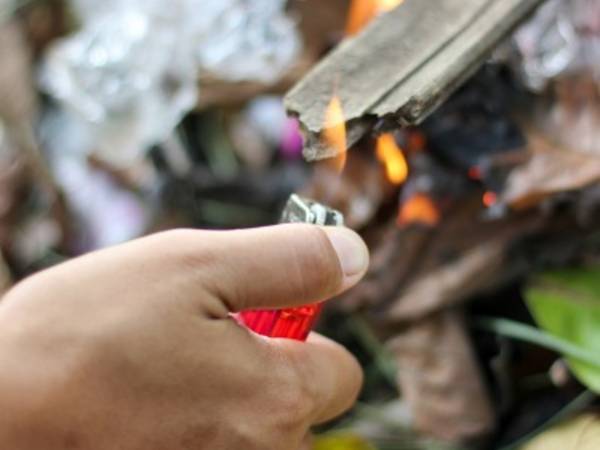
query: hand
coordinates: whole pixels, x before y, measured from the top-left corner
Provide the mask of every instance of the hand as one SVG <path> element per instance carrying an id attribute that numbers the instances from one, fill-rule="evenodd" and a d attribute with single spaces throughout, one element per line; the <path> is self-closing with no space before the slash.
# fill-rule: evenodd
<path id="1" fill-rule="evenodd" d="M 99 449 L 154 450 L 204 449 L 217 450 L 297 450 L 311 426 L 337 416 L 353 404 L 363 379 L 356 360 L 336 343 L 312 334 L 307 343 L 263 338 L 237 325 L 229 313 L 252 308 L 294 306 L 328 298 L 349 288 L 363 276 L 368 264 L 368 253 L 362 241 L 350 230 L 302 225 L 283 225 L 269 228 L 229 232 L 175 231 L 159 234 L 73 260 L 29 278 L 7 294 L 0 305 L 0 448 L 15 450 L 92 450 Z"/>

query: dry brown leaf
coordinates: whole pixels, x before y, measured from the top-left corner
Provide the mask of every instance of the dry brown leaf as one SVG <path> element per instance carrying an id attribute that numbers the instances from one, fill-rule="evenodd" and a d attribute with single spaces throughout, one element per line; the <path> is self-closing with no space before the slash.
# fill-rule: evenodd
<path id="1" fill-rule="evenodd" d="M 21 123 L 31 123 L 36 110 L 36 94 L 34 88 L 30 54 L 19 27 L 15 22 L 0 23 L 0 58 L 2 65 L 0 72 L 0 117 L 10 124 Z"/>
<path id="2" fill-rule="evenodd" d="M 495 415 L 460 314 L 452 311 L 445 311 L 435 316 L 416 323 L 390 341 L 389 346 L 395 357 L 398 367 L 398 381 L 403 397 L 409 403 L 414 419 L 415 428 L 420 432 L 448 442 L 461 443 L 468 443 L 480 440 L 492 432 L 495 426 Z"/>
<path id="3" fill-rule="evenodd" d="M 476 292 L 490 285 L 501 271 L 505 260 L 506 242 L 500 240 L 486 243 L 473 249 L 461 257 L 457 262 L 441 266 L 409 285 L 388 310 L 386 319 L 406 321 L 425 316 L 429 313 L 462 301 L 470 293 Z"/>
<path id="4" fill-rule="evenodd" d="M 600 448 L 600 414 L 587 413 L 558 425 L 543 433 L 525 446 L 521 450 L 596 450 Z"/>
<path id="5" fill-rule="evenodd" d="M 4 128 L 1 118 L 0 119 L 0 248 L 5 247 L 10 244 L 14 230 L 19 219 L 19 213 L 25 203 L 29 183 L 31 182 L 31 174 L 22 152 L 20 152 L 10 134 L 8 129 Z"/>
<path id="6" fill-rule="evenodd" d="M 529 137 L 531 156 L 528 162 L 516 168 L 510 175 L 507 181 L 506 188 L 501 196 L 501 200 L 516 209 L 525 209 L 534 206 L 549 196 L 562 192 L 577 190 L 596 183 L 600 181 L 600 154 L 574 151 L 555 146 L 539 135 L 531 134 Z"/>
<path id="7" fill-rule="evenodd" d="M 595 154 L 600 157 L 600 84 L 591 73 L 580 73 L 567 78 L 563 78 L 556 81 L 554 86 L 555 94 L 549 106 L 542 101 L 534 117 L 535 125 L 546 136 L 563 147 L 575 149 L 580 152 Z"/>
<path id="8" fill-rule="evenodd" d="M 512 215 L 500 220 L 490 221 L 482 220 L 483 207 L 479 193 L 475 192 L 466 197 L 460 198 L 453 210 L 444 212 L 444 218 L 436 229 L 417 227 L 399 229 L 392 224 L 379 241 L 373 244 L 372 262 L 365 280 L 355 289 L 345 295 L 341 306 L 350 309 L 378 307 L 378 321 L 389 324 L 408 323 L 460 303 L 474 296 L 503 283 L 515 275 L 514 268 L 507 257 L 513 243 L 542 229 L 545 225 L 544 218 L 532 213 Z"/>

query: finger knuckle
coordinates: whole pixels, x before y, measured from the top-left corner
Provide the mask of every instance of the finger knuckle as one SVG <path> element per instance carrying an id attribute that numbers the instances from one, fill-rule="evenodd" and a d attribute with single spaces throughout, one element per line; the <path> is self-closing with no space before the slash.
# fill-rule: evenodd
<path id="1" fill-rule="evenodd" d="M 188 229 L 177 229 L 161 233 L 160 238 L 160 251 L 165 255 L 171 255 L 177 265 L 185 269 L 192 269 L 194 270 L 203 269 L 210 266 L 214 263 L 218 256 L 209 244 L 211 240 L 209 236 L 210 232 Z"/>

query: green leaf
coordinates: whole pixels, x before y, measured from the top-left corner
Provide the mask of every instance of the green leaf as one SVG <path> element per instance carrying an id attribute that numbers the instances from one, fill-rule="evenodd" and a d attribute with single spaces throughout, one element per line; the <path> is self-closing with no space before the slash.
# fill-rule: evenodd
<path id="1" fill-rule="evenodd" d="M 595 355 L 597 359 L 595 363 L 588 358 L 584 359 L 572 355 L 565 355 L 568 362 L 573 372 L 578 379 L 596 393 L 600 393 L 600 269 L 575 269 L 548 273 L 538 278 L 526 291 L 525 296 L 530 310 L 538 325 L 549 333 L 578 348 L 584 353 Z"/>

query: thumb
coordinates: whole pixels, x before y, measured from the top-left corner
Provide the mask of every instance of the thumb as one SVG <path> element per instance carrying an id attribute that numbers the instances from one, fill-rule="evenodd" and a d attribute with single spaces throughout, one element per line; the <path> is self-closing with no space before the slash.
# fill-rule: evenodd
<path id="1" fill-rule="evenodd" d="M 369 257 L 367 247 L 359 236 L 349 229 L 341 227 L 323 227 L 301 224 L 288 224 L 277 226 L 220 233 L 214 236 L 210 244 L 213 253 L 219 255 L 210 269 L 213 282 L 209 285 L 232 312 L 255 308 L 272 308 L 294 306 L 327 299 L 355 285 L 364 275 L 368 267 Z"/>

